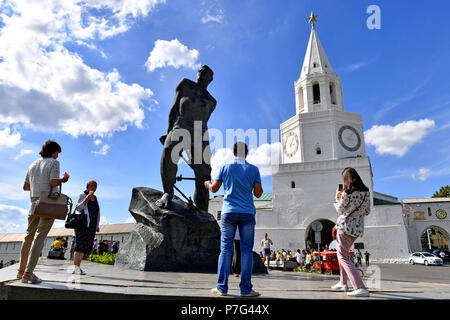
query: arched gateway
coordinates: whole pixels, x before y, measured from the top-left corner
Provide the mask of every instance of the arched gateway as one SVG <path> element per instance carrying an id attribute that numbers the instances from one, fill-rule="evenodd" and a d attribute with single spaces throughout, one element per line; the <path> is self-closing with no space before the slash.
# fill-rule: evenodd
<path id="1" fill-rule="evenodd" d="M 329 248 L 330 243 L 333 241 L 331 233 L 332 229 L 335 225 L 333 221 L 324 218 L 322 219 L 318 219 L 314 221 L 306 228 L 305 237 L 305 243 L 307 249 L 316 250 L 318 249 L 318 245 L 316 242 L 316 235 L 315 237 L 316 232 L 313 230 L 312 226 L 314 222 L 319 221 L 322 225 L 321 237 L 320 250 L 324 250 L 325 248 Z"/>

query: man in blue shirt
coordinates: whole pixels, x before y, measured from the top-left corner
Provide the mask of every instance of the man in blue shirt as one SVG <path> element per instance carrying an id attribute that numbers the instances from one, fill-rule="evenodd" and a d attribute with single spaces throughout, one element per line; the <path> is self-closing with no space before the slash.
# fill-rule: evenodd
<path id="1" fill-rule="evenodd" d="M 258 198 L 262 195 L 263 191 L 261 183 L 261 179 L 259 171 L 257 167 L 248 163 L 245 159 L 248 153 L 248 148 L 246 144 L 242 142 L 237 142 L 234 146 L 234 154 L 235 158 L 233 162 L 222 165 L 213 185 L 210 180 L 205 182 L 205 187 L 214 193 L 218 191 L 223 183 L 224 189 L 224 196 L 221 223 L 221 251 L 218 263 L 218 282 L 217 287 L 211 290 L 212 293 L 223 296 L 227 295 L 228 289 L 228 281 L 233 245 L 236 229 L 239 227 L 241 254 L 241 279 L 240 286 L 241 296 L 246 297 L 255 297 L 261 295 L 252 289 L 251 277 L 253 266 L 253 252 L 255 221 L 255 209 L 253 201 L 253 194 Z"/>

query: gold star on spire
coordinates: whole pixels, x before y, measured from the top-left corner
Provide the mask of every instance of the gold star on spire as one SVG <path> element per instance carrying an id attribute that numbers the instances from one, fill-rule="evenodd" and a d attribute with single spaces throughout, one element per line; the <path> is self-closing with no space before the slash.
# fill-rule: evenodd
<path id="1" fill-rule="evenodd" d="M 308 22 L 309 23 L 311 23 L 313 29 L 315 26 L 314 22 L 317 22 L 316 17 L 317 19 L 318 15 L 314 15 L 312 11 L 311 14 L 308 18 L 307 16 Z"/>

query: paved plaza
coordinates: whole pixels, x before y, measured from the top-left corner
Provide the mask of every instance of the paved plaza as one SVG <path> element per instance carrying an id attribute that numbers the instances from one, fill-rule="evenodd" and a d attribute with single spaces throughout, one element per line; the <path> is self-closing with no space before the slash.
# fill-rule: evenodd
<path id="1" fill-rule="evenodd" d="M 34 285 L 24 284 L 15 279 L 18 264 L 0 270 L 1 299 L 232 299 L 241 298 L 239 294 L 239 278 L 230 277 L 229 286 L 229 297 L 217 297 L 210 294 L 210 289 L 216 285 L 216 274 L 147 272 L 119 269 L 114 267 L 84 261 L 82 267 L 88 274 L 84 276 L 71 275 L 72 261 L 43 259 L 36 269 L 36 274 L 42 278 L 43 283 Z M 433 267 L 415 266 L 404 264 L 378 264 L 374 270 L 379 273 L 381 280 L 376 282 L 377 273 L 365 280 L 371 292 L 369 300 L 404 299 L 450 299 L 450 265 Z M 298 272 L 271 270 L 268 275 L 253 275 L 254 288 L 262 294 L 260 299 L 362 299 L 349 297 L 344 293 L 331 291 L 330 287 L 338 281 L 338 276 L 322 275 Z"/>

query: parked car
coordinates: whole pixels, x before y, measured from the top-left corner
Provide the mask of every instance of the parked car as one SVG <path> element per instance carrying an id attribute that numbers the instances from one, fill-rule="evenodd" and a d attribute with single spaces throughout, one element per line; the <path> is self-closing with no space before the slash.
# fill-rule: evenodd
<path id="1" fill-rule="evenodd" d="M 435 256 L 440 257 L 442 258 L 440 255 L 440 252 L 443 251 L 445 255 L 443 258 L 443 260 L 445 262 L 443 263 L 450 262 L 450 254 L 449 250 L 444 250 L 436 249 L 438 250 L 434 250 L 433 253 Z"/>
<path id="2" fill-rule="evenodd" d="M 426 266 L 429 265 L 442 265 L 444 261 L 440 258 L 428 252 L 417 252 L 410 255 L 409 260 L 410 264 L 416 264 L 414 263 L 423 264 Z"/>

